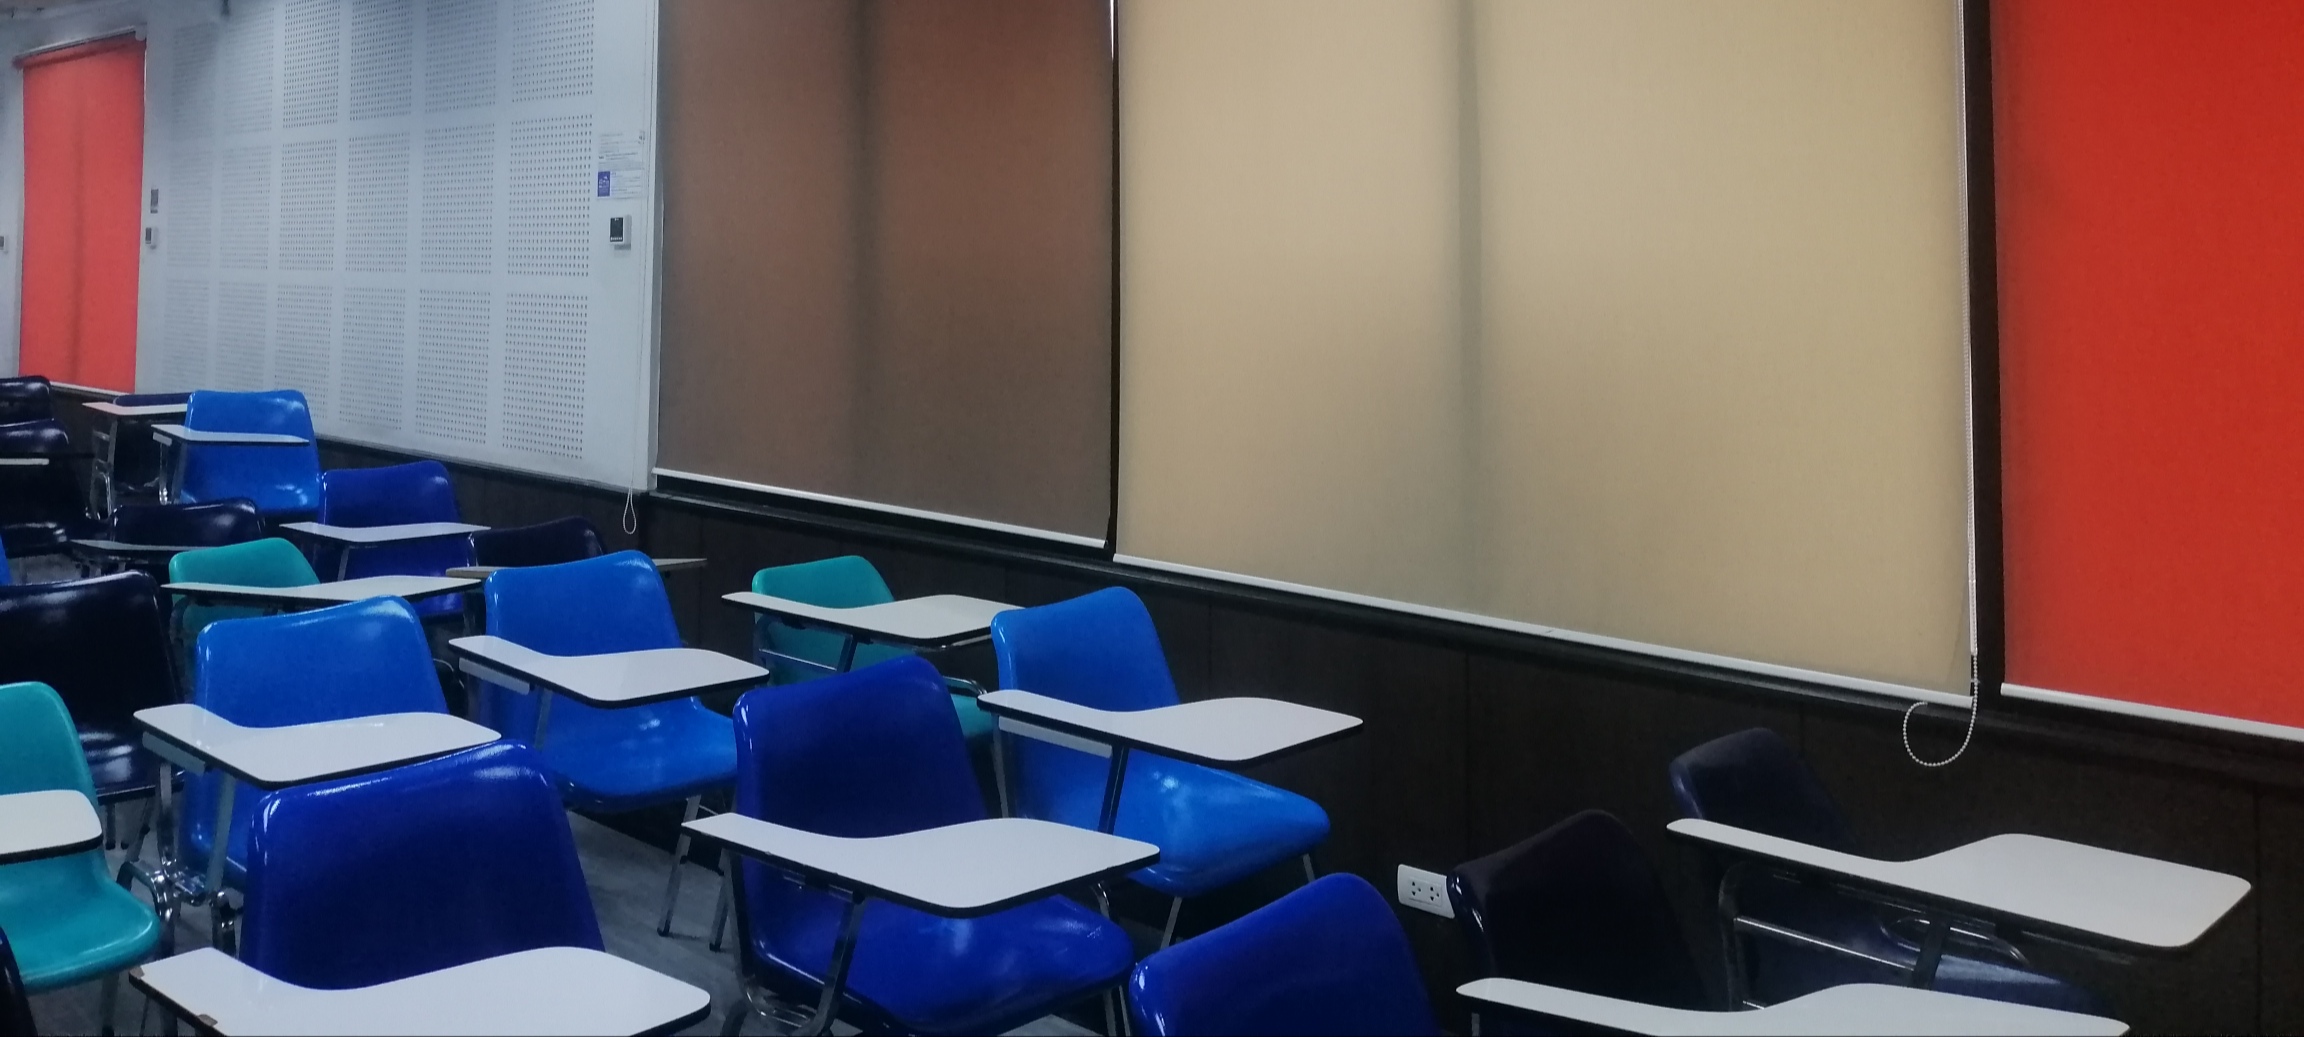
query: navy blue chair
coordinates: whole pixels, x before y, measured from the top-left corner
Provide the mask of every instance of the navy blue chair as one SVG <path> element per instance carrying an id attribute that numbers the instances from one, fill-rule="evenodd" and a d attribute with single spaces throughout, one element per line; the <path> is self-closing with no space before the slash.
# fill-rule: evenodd
<path id="1" fill-rule="evenodd" d="M 0 457 L 45 459 L 47 463 L 36 465 L 0 465 L 0 537 L 5 539 L 10 557 L 53 554 L 68 551 L 70 539 L 97 537 L 103 524 L 90 513 L 83 488 L 74 476 L 69 462 L 74 455 L 69 435 L 61 424 L 51 419 L 41 419 L 0 425 Z"/>
<path id="2" fill-rule="evenodd" d="M 498 528 L 470 534 L 473 565 L 500 567 L 521 567 L 565 563 L 599 556 L 604 553 L 603 542 L 593 525 L 582 516 L 570 516 L 537 524 Z"/>
<path id="3" fill-rule="evenodd" d="M 190 394 L 183 424 L 195 430 L 293 435 L 312 441 L 302 446 L 252 445 L 186 445 L 179 480 L 179 501 L 196 503 L 240 497 L 251 499 L 268 520 L 279 521 L 309 518 L 318 511 L 320 466 L 312 419 L 306 399 L 299 391 L 223 392 L 202 390 Z"/>
<path id="4" fill-rule="evenodd" d="M 1602 811 L 1588 809 L 1504 850 L 1461 864 L 1449 874 L 1450 903 L 1468 942 L 1476 976 L 1510 978 L 1658 1006 L 1695 1010 L 1713 1008 L 1663 885 L 1632 833 L 1618 819 Z M 1483 1033 L 1535 1029 L 1511 1019 L 1505 1027 L 1483 1027 Z"/>
<path id="5" fill-rule="evenodd" d="M 290 983 L 320 989 L 359 988 L 523 950 L 560 946 L 603 950 L 601 936 L 565 813 L 534 752 L 521 744 L 499 743 L 356 778 L 277 790 L 264 796 L 249 837 L 241 958 L 262 973 Z"/>
<path id="6" fill-rule="evenodd" d="M 0 378 L 0 424 L 51 419 L 55 416 L 50 380 L 42 375 Z"/>
<path id="7" fill-rule="evenodd" d="M 562 696 L 553 701 L 541 755 L 568 805 L 591 812 L 621 812 L 685 799 L 687 819 L 696 817 L 704 793 L 729 786 L 736 772 L 736 748 L 729 719 L 691 698 L 620 709 L 598 709 Z M 565 564 L 499 570 L 489 576 L 484 589 L 488 633 L 547 654 L 579 655 L 678 647 L 682 644 L 659 573 L 647 555 L 628 551 Z M 477 721 L 509 736 L 533 741 L 539 697 L 483 683 L 478 690 Z M 658 932 L 667 932 L 690 839 L 684 830 L 677 840 Z"/>
<path id="8" fill-rule="evenodd" d="M 1242 776 L 1145 752 L 1131 753 L 1114 833 L 1160 846 L 1162 861 L 1132 874 L 1132 879 L 1172 898 L 1163 946 L 1171 942 L 1182 901 L 1300 856 L 1308 879 L 1312 872 L 1310 852 L 1326 838 L 1330 824 L 1324 811 L 1310 800 Z M 990 623 L 1001 687 L 1024 690 L 1105 710 L 1140 710 L 1176 704 L 1179 700 L 1148 612 L 1135 594 L 1123 588 L 1110 588 L 1056 604 L 999 613 Z M 1011 739 L 1015 762 L 1012 785 L 1018 815 L 1091 828 L 1098 823 L 1107 775 L 1105 759 L 1036 740 Z"/>
<path id="9" fill-rule="evenodd" d="M 1440 1034 L 1422 979 L 1398 919 L 1384 897 L 1358 876 L 1338 874 L 1324 877 L 1230 923 L 1153 954 L 1137 965 L 1129 981 L 1128 1001 L 1135 1032 L 1160 1037 L 1191 1035 L 1277 1035 Z"/>
<path id="10" fill-rule="evenodd" d="M 352 527 L 462 521 L 452 482 L 444 465 L 431 459 L 390 466 L 332 470 L 320 476 L 320 523 Z M 366 577 L 384 575 L 440 576 L 448 569 L 473 564 L 473 549 L 468 537 L 441 538 L 352 549 L 332 544 L 315 563 L 325 579 Z M 429 617 L 461 613 L 463 595 L 435 595 L 416 603 L 419 613 Z M 349 559 L 338 558 L 334 552 L 350 550 Z"/>
<path id="11" fill-rule="evenodd" d="M 197 637 L 193 702 L 229 721 L 245 727 L 276 727 L 404 712 L 446 713 L 447 707 L 420 621 L 408 603 L 400 598 L 375 598 L 324 609 L 211 623 Z M 199 870 L 214 851 L 215 812 L 223 775 L 212 771 L 186 780 L 184 840 L 188 865 Z M 226 849 L 226 885 L 239 885 L 245 872 L 247 845 L 262 799 L 255 795 L 234 795 L 230 843 Z"/>
<path id="12" fill-rule="evenodd" d="M 139 571 L 79 580 L 0 587 L 0 684 L 31 680 L 48 685 L 60 695 L 73 718 L 99 803 L 107 805 L 148 796 L 157 788 L 159 762 L 140 748 L 141 733 L 132 717 L 136 711 L 178 701 L 177 682 L 170 660 L 166 618 L 153 578 Z"/>
<path id="13" fill-rule="evenodd" d="M 198 504 L 124 504 L 114 510 L 108 522 L 107 538 L 123 543 L 199 547 L 225 546 L 260 539 L 266 534 L 263 519 L 254 502 L 243 497 Z"/>
<path id="14" fill-rule="evenodd" d="M 31 1014 L 29 997 L 5 933 L 0 933 L 0 1037 L 37 1037 L 37 1030 Z"/>
<path id="15" fill-rule="evenodd" d="M 1668 768 L 1673 795 L 1681 814 L 1844 852 L 1861 853 L 1828 791 L 1791 745 L 1770 729 L 1754 728 L 1707 742 L 1678 756 Z M 1918 940 L 1895 931 L 1901 914 L 1869 902 L 1763 873 L 1745 879 L 1736 898 L 1743 915 L 1812 936 L 1876 957 L 1909 965 L 1919 958 Z M 1985 934 L 1955 935 L 1954 948 L 1943 955 L 1933 987 L 1947 992 L 2101 1016 L 2112 1014 L 2099 996 L 2065 980 L 2029 969 L 2018 950 Z M 1742 937 L 1749 971 L 1743 982 L 1751 1000 L 1772 1004 L 1832 986 L 1860 982 L 1897 984 L 1906 981 L 1902 971 L 1849 955 L 1786 940 Z"/>
<path id="16" fill-rule="evenodd" d="M 853 838 L 878 837 L 982 820 L 986 810 L 943 679 L 930 664 L 905 656 L 855 672 L 748 692 L 735 707 L 738 777 L 734 809 L 744 815 L 821 834 Z M 988 915 L 955 920 L 876 900 L 866 905 L 838 1018 L 871 1033 L 997 1034 L 1117 985 L 1134 958 L 1127 936 L 1117 925 L 1067 898 L 1053 896 Z M 781 999 L 813 1002 L 846 904 L 834 894 L 800 885 L 767 865 L 747 859 L 738 870 L 738 914 L 743 977 Z"/>

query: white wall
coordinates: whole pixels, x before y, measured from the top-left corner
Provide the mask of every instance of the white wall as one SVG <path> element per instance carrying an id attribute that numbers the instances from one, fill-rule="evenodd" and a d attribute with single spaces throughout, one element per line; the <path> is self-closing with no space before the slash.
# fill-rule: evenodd
<path id="1" fill-rule="evenodd" d="M 135 24 L 147 32 L 146 189 L 158 188 L 157 246 L 142 253 L 138 390 L 298 388 L 310 396 L 321 433 L 334 438 L 618 486 L 645 486 L 653 435 L 655 0 L 232 0 L 124 0 L 6 24 L 10 52 Z M 21 200 L 20 78 L 11 69 L 0 117 L 0 192 Z M 637 152 L 637 165 L 613 164 L 632 184 L 603 199 L 596 189 L 606 150 Z M 9 287 L 0 297 L 11 356 L 16 328 L 16 248 L 0 258 Z M 631 247 L 609 247 L 609 217 L 631 220 Z"/>

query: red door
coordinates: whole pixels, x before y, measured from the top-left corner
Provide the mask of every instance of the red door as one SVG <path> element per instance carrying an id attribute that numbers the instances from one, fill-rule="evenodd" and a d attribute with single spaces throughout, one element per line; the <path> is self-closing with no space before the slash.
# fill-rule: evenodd
<path id="1" fill-rule="evenodd" d="M 130 36 L 119 36 L 19 58 L 23 81 L 25 182 L 19 371 L 75 385 L 124 393 L 134 388 L 144 105 L 144 43 Z"/>

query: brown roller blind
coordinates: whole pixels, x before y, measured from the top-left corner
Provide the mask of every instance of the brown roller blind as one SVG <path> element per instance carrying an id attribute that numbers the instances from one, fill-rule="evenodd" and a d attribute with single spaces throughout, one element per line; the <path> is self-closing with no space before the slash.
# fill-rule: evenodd
<path id="1" fill-rule="evenodd" d="M 777 0 L 684 0 L 663 6 L 662 124 L 665 207 L 660 469 L 1093 538 L 1106 534 L 1111 490 L 1112 77 L 1106 4 L 1087 0 Z"/>

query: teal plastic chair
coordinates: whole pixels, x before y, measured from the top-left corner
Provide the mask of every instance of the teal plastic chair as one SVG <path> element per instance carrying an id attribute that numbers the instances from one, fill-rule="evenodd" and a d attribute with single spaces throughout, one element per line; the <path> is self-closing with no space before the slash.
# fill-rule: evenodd
<path id="1" fill-rule="evenodd" d="M 226 584 L 261 587 L 302 587 L 321 582 L 306 556 L 295 545 L 282 538 L 268 538 L 237 544 L 177 553 L 169 561 L 169 581 Z M 267 613 L 262 608 L 239 606 L 184 606 L 173 633 L 179 640 L 179 657 L 187 657 L 189 646 L 197 642 L 198 633 L 216 621 L 256 617 Z"/>
<path id="2" fill-rule="evenodd" d="M 119 970 L 144 960 L 160 942 L 165 928 L 153 909 L 110 880 L 101 848 L 77 854 L 0 866 L 0 931 L 7 932 L 25 988 L 34 993 L 66 986 L 99 976 L 104 977 L 103 1015 L 108 1033 L 116 1001 Z M 72 718 L 59 695 L 45 683 L 23 682 L 0 686 L 0 794 L 67 789 L 80 792 L 95 804 L 94 789 Z"/>
<path id="3" fill-rule="evenodd" d="M 851 608 L 891 602 L 895 599 L 878 570 L 866 558 L 851 555 L 758 570 L 751 583 L 753 592 L 829 608 Z M 844 636 L 834 632 L 793 627 L 762 615 L 755 619 L 755 644 L 757 661 L 771 670 L 773 684 L 798 683 L 832 673 L 844 645 Z M 972 695 L 954 692 L 951 699 L 965 736 L 972 741 L 990 736 L 993 719 L 979 708 Z M 858 644 L 850 669 L 857 671 L 886 660 L 914 655 L 910 650 L 878 644 Z"/>

